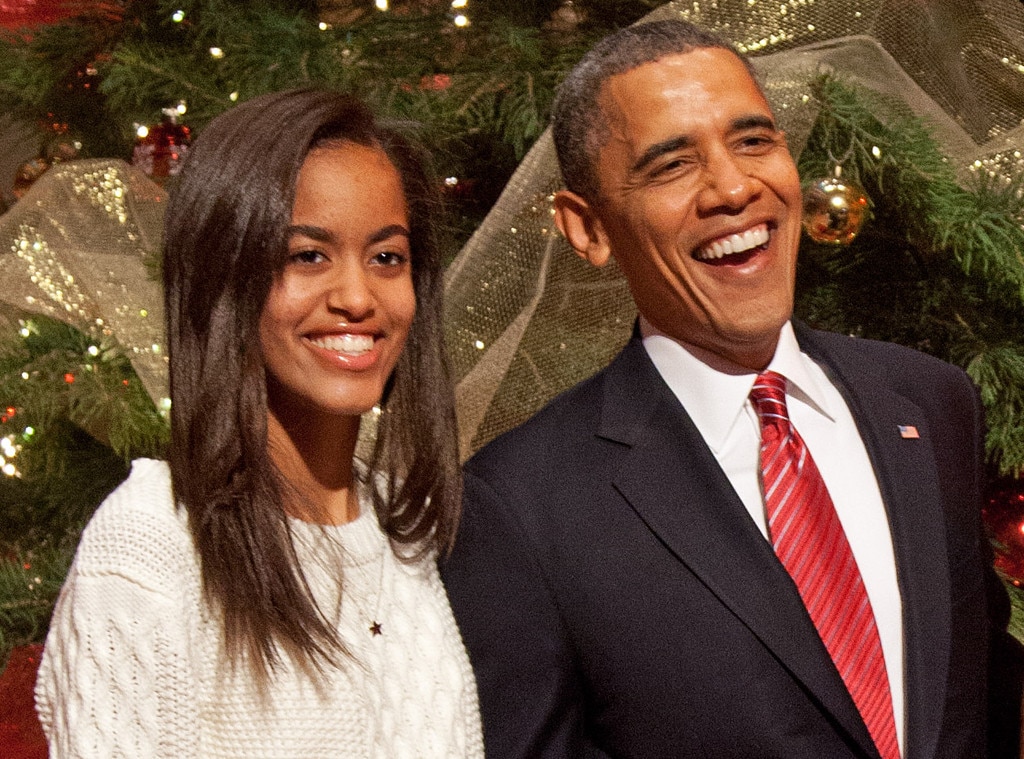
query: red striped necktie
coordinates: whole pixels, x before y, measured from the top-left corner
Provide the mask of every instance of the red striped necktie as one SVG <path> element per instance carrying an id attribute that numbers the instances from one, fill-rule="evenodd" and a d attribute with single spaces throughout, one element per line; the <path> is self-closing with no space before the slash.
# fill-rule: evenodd
<path id="1" fill-rule="evenodd" d="M 854 557 L 822 477 L 801 437 L 790 424 L 785 396 L 786 378 L 772 371 L 758 375 L 750 396 L 762 424 L 761 465 L 770 539 L 778 557 L 794 581 L 821 638 L 831 656 L 883 759 L 900 759 L 890 689 L 875 618 Z"/>

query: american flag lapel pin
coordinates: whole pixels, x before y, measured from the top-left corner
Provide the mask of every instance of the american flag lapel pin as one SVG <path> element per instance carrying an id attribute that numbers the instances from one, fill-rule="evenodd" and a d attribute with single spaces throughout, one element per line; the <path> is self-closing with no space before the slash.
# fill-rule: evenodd
<path id="1" fill-rule="evenodd" d="M 898 425 L 898 427 L 901 438 L 906 439 L 919 439 L 920 435 L 916 426 L 910 425 Z"/>

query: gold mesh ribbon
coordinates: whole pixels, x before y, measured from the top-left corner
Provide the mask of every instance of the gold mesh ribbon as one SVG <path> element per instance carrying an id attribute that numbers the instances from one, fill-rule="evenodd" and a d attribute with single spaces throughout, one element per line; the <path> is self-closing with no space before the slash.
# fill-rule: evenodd
<path id="1" fill-rule="evenodd" d="M 721 33 L 751 55 L 793 151 L 798 155 L 817 116 L 808 83 L 824 71 L 886 96 L 929 121 L 943 149 L 962 174 L 980 170 L 996 176 L 1021 169 L 1024 134 L 1024 7 L 1016 0 L 703 0 L 666 3 L 644 19 L 683 17 Z M 465 457 L 500 433 L 525 420 L 553 396 L 605 365 L 628 338 L 636 309 L 615 264 L 599 270 L 585 265 L 570 251 L 553 226 L 551 198 L 560 183 L 550 135 L 545 133 L 527 155 L 488 217 L 452 263 L 446 275 L 446 325 L 457 387 L 461 450 Z M 156 403 L 166 396 L 166 361 L 163 351 L 162 297 L 144 262 L 158 247 L 165 196 L 146 176 L 123 162 L 99 160 L 63 163 L 47 172 L 0 222 L 0 271 L 4 284 L 2 300 L 18 308 L 46 314 L 120 342 Z"/>
<path id="2" fill-rule="evenodd" d="M 808 84 L 826 71 L 882 95 L 929 122 L 939 143 L 962 175 L 974 170 L 1000 174 L 1020 168 L 1024 129 L 1024 7 L 1015 0 L 703 0 L 695 2 L 671 2 L 655 10 L 643 21 L 678 17 L 717 31 L 752 56 L 766 92 L 795 155 L 802 149 L 817 115 Z M 613 264 L 600 271 L 580 262 L 553 228 L 551 198 L 560 181 L 549 132 L 545 133 L 524 159 L 496 205 L 450 267 L 446 282 L 447 325 L 457 386 L 461 450 L 465 457 L 500 433 L 528 418 L 554 395 L 601 368 L 628 339 L 636 312 L 623 279 Z"/>
<path id="3" fill-rule="evenodd" d="M 0 220 L 0 300 L 18 310 L 43 314 L 66 322 L 103 341 L 115 340 L 122 346 L 150 396 L 158 403 L 168 395 L 161 288 L 151 275 L 145 262 L 158 251 L 166 197 L 164 191 L 138 170 L 121 161 L 104 159 L 63 162 L 48 170 Z"/>

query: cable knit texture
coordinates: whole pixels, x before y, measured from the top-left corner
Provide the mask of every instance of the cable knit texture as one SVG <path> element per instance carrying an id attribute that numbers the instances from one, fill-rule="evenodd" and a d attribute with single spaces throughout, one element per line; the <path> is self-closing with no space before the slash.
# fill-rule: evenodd
<path id="1" fill-rule="evenodd" d="M 168 465 L 154 460 L 137 460 L 128 479 L 103 502 L 85 531 L 53 616 L 36 687 L 37 709 L 54 759 L 69 757 L 174 757 L 300 758 L 347 757 L 386 759 L 483 756 L 475 683 L 433 559 L 407 565 L 395 557 L 364 497 L 361 517 L 345 526 L 323 527 L 292 521 L 297 552 L 312 591 L 327 618 L 333 620 L 353 657 L 323 675 L 305 673 L 285 655 L 267 694 L 261 691 L 243 667 L 232 669 L 225 660 L 218 616 L 202 601 L 199 565 L 184 511 L 173 506 Z M 369 626 L 376 620 L 383 634 L 373 635 Z M 338 574 L 343 574 L 343 601 Z"/>

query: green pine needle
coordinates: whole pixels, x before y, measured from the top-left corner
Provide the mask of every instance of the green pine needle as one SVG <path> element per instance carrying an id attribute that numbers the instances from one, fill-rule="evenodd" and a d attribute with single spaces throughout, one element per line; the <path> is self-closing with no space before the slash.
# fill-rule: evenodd
<path id="1" fill-rule="evenodd" d="M 830 77 L 823 77 L 813 86 L 821 111 L 799 163 L 803 177 L 829 176 L 837 162 L 842 162 L 843 176 L 861 183 L 871 201 L 872 218 L 849 247 L 830 247 L 804 240 L 801 251 L 797 310 L 802 319 L 831 330 L 905 344 L 962 366 L 979 386 L 988 417 L 987 453 L 1003 475 L 1024 472 L 1024 242 L 1022 187 L 1024 176 L 1016 173 L 999 178 L 976 174 L 962 184 L 925 123 L 893 104 Z"/>
<path id="2" fill-rule="evenodd" d="M 27 552 L 15 555 L 0 556 L 0 662 L 5 662 L 11 650 L 18 646 L 42 641 L 58 594 L 66 576 L 73 554 L 73 547 L 38 546 Z"/>

